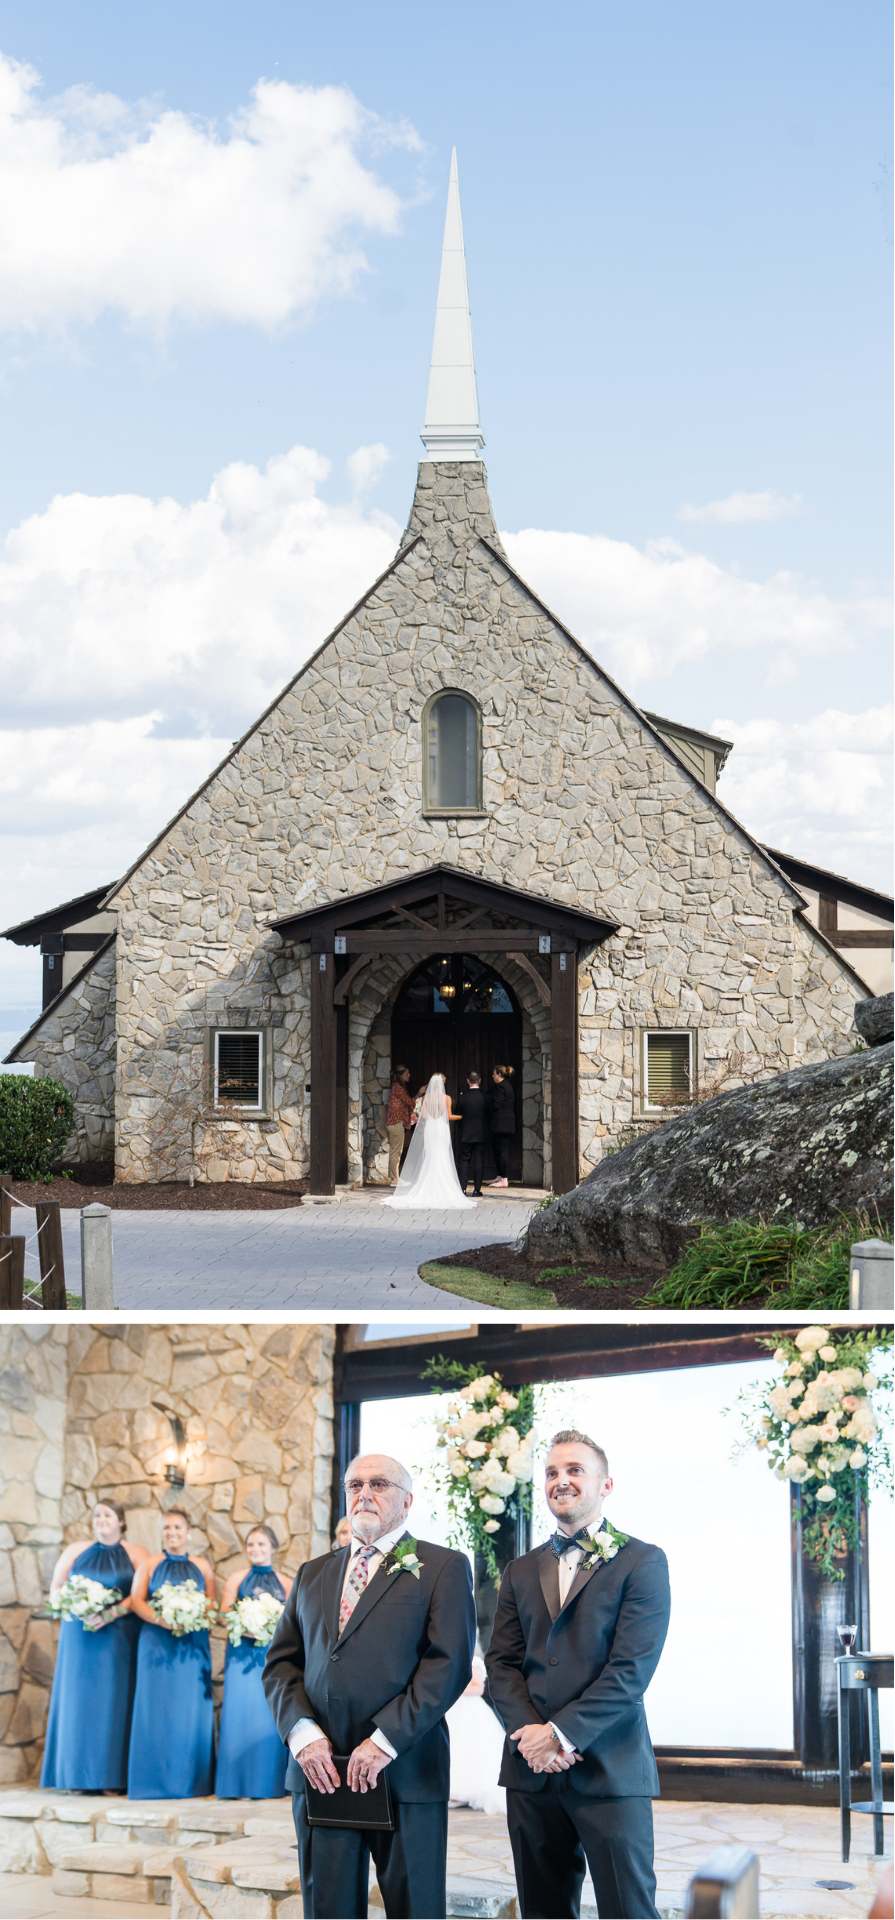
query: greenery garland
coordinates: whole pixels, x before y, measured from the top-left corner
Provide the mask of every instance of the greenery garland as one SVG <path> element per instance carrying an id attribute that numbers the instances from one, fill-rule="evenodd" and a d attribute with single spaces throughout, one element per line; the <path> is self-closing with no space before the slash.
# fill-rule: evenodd
<path id="1" fill-rule="evenodd" d="M 474 1364 L 466 1366 L 440 1355 L 428 1363 L 420 1378 L 431 1382 L 433 1393 L 452 1392 L 455 1396 L 448 1406 L 447 1416 L 436 1421 L 440 1454 L 435 1463 L 435 1479 L 447 1503 L 452 1525 L 451 1541 L 456 1546 L 467 1545 L 484 1557 L 490 1577 L 499 1585 L 500 1572 L 494 1550 L 494 1538 L 506 1523 L 531 1514 L 534 1434 L 534 1388 L 522 1385 L 513 1394 L 504 1389 L 500 1374 L 481 1375 Z"/>
<path id="2" fill-rule="evenodd" d="M 768 1454 L 768 1465 L 779 1481 L 789 1481 L 801 1488 L 802 1545 L 806 1554 L 832 1581 L 844 1579 L 844 1570 L 834 1562 L 857 1544 L 860 1505 L 856 1495 L 868 1500 L 871 1488 L 891 1483 L 891 1464 L 888 1440 L 881 1432 L 871 1396 L 891 1387 L 892 1329 L 843 1327 L 832 1330 L 811 1326 L 780 1342 L 773 1336 L 760 1340 L 783 1369 L 783 1379 L 775 1385 L 754 1382 L 738 1396 L 747 1435 L 734 1451 L 754 1446 Z"/>

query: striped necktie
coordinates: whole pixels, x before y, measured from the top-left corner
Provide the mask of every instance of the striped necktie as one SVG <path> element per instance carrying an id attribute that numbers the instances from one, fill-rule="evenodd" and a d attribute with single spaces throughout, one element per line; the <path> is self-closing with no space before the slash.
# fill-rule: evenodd
<path id="1" fill-rule="evenodd" d="M 370 1570 L 370 1557 L 381 1550 L 374 1544 L 361 1549 L 351 1562 L 342 1593 L 339 1616 L 339 1629 L 340 1635 L 350 1618 L 368 1582 Z"/>

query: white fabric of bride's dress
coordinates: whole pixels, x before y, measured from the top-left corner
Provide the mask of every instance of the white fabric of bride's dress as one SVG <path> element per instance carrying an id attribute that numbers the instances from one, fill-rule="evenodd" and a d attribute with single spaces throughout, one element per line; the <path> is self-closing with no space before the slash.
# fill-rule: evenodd
<path id="1" fill-rule="evenodd" d="M 435 1074 L 429 1081 L 404 1165 L 393 1193 L 379 1204 L 396 1209 L 467 1209 L 476 1205 L 461 1189 L 454 1161 L 444 1082 L 441 1075 Z"/>
<path id="2" fill-rule="evenodd" d="M 504 1746 L 504 1730 L 496 1715 L 481 1697 L 465 1693 L 448 1711 L 446 1716 L 450 1737 L 450 1800 L 491 1815 L 506 1814 L 506 1791 L 498 1782 Z M 473 1676 L 481 1682 L 485 1675 L 484 1663 L 477 1657 L 473 1661 Z"/>

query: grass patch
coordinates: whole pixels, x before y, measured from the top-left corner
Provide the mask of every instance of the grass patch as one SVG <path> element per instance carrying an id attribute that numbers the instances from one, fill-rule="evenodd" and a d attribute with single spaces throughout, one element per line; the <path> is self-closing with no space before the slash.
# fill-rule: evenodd
<path id="1" fill-rule="evenodd" d="M 850 1253 L 853 1242 L 872 1237 L 892 1239 L 891 1227 L 865 1215 L 845 1216 L 823 1227 L 806 1229 L 793 1220 L 772 1223 L 743 1219 L 704 1228 L 696 1241 L 643 1303 L 647 1307 L 689 1309 L 707 1307 L 726 1309 L 760 1303 L 773 1310 L 802 1311 L 848 1310 Z"/>
<path id="2" fill-rule="evenodd" d="M 555 1294 L 543 1286 L 515 1280 L 506 1281 L 499 1276 L 468 1267 L 453 1267 L 426 1263 L 419 1268 L 421 1278 L 441 1290 L 470 1299 L 486 1306 L 503 1310 L 523 1309 L 554 1310 L 559 1306 Z"/>
<path id="3" fill-rule="evenodd" d="M 574 1266 L 559 1266 L 542 1269 L 539 1273 L 535 1284 L 539 1287 L 554 1281 L 569 1279 L 574 1281 L 575 1285 L 583 1288 L 604 1289 L 629 1285 L 625 1278 L 611 1278 L 598 1274 L 586 1275 Z"/>

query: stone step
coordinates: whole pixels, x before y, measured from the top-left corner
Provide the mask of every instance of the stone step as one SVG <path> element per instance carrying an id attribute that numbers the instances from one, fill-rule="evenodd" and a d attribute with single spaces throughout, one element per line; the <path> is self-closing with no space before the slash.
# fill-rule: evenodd
<path id="1" fill-rule="evenodd" d="M 148 1851 L 145 1845 L 121 1841 L 115 1844 L 97 1843 L 66 1850 L 52 1872 L 53 1892 L 70 1897 L 90 1897 L 133 1904 L 169 1905 L 171 1898 L 172 1850 L 167 1847 L 155 1847 Z"/>

